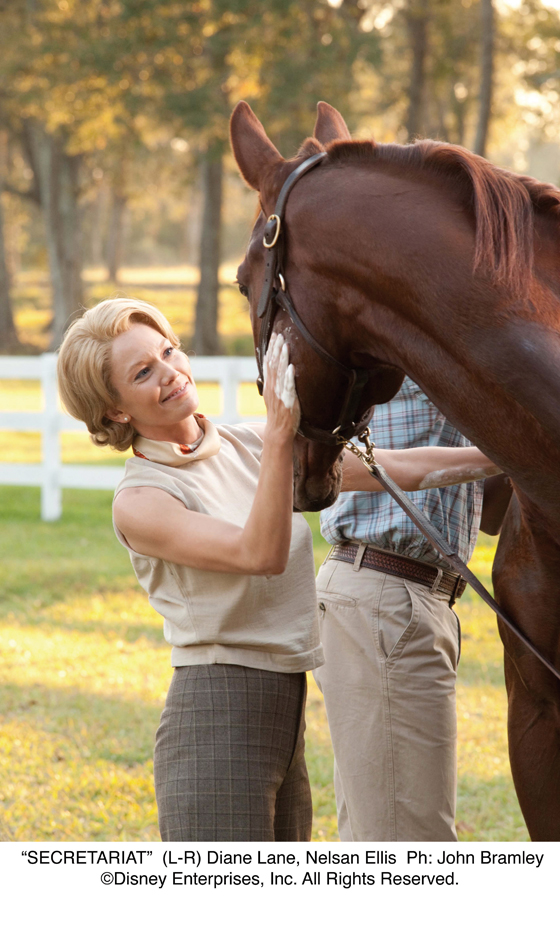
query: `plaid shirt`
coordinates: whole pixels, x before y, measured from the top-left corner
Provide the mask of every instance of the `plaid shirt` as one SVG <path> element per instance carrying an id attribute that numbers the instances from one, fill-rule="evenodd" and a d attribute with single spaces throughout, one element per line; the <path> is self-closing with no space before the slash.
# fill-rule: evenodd
<path id="1" fill-rule="evenodd" d="M 333 506 L 321 513 L 321 533 L 328 542 L 362 541 L 386 550 L 418 559 L 431 564 L 443 563 L 442 558 L 398 505 L 386 492 L 343 492 Z M 371 424 L 373 438 L 379 448 L 396 449 L 424 446 L 438 446 L 459 447 L 470 446 L 470 442 L 453 427 L 412 380 L 406 377 L 400 390 L 391 402 L 376 407 Z M 477 537 L 482 509 L 483 480 L 454 486 L 411 492 L 409 497 L 443 535 L 464 560 L 468 561 L 473 552 Z"/>

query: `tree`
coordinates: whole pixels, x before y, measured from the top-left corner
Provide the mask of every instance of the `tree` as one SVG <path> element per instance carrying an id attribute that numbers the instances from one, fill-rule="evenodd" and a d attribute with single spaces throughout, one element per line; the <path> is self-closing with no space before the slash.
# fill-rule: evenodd
<path id="1" fill-rule="evenodd" d="M 4 219 L 1 190 L 0 186 L 0 352 L 10 352 L 15 348 L 19 347 L 19 341 L 13 316 L 10 289 L 10 282 L 5 254 L 4 235 Z"/>
<path id="2" fill-rule="evenodd" d="M 428 0 L 409 0 L 404 12 L 411 50 L 411 58 L 410 77 L 408 89 L 409 104 L 406 120 L 407 139 L 412 140 L 420 134 L 423 123 L 423 105 L 425 93 L 427 56 L 428 52 L 428 29 L 429 13 Z"/>
<path id="3" fill-rule="evenodd" d="M 95 73 L 100 58 L 109 87 L 127 87 L 125 102 L 129 118 L 142 117 L 174 128 L 177 133 L 188 136 L 197 151 L 204 198 L 200 253 L 201 276 L 197 301 L 195 349 L 210 353 L 218 351 L 217 314 L 223 158 L 227 145 L 229 116 L 234 104 L 243 97 L 252 101 L 290 155 L 311 127 L 309 117 L 318 99 L 326 95 L 336 104 L 343 105 L 353 82 L 353 63 L 361 47 L 370 55 L 374 44 L 358 31 L 359 16 L 314 0 L 305 0 L 297 5 L 289 0 L 274 0 L 265 6 L 246 0 L 212 0 L 183 4 L 153 0 L 122 0 L 117 7 L 102 6 L 102 16 L 87 22 L 87 37 L 79 41 L 79 69 Z"/>
<path id="4" fill-rule="evenodd" d="M 474 152 L 485 157 L 491 110 L 493 82 L 494 58 L 494 15 L 493 0 L 481 0 L 480 4 L 481 20 L 481 55 L 479 107 L 479 113 L 476 137 L 474 145 Z"/>
<path id="5" fill-rule="evenodd" d="M 492 80 L 491 30 L 482 26 L 481 13 L 492 11 L 492 0 L 318 0 L 268 0 L 196 0 L 183 4 L 170 0 L 40 0 L 27 3 L 5 0 L 0 45 L 3 88 L 0 92 L 0 118 L 26 154 L 33 176 L 16 184 L 19 193 L 40 203 L 45 217 L 55 313 L 53 347 L 80 303 L 81 206 L 95 170 L 103 169 L 107 188 L 112 190 L 111 217 L 105 243 L 110 279 L 117 280 L 125 207 L 142 187 L 142 171 L 156 173 L 155 153 L 169 154 L 169 142 L 176 135 L 191 148 L 181 164 L 174 162 L 186 185 L 197 163 L 204 197 L 200 245 L 200 274 L 195 331 L 196 349 L 205 353 L 219 350 L 217 331 L 218 281 L 224 168 L 230 110 L 241 97 L 248 100 L 265 123 L 276 145 L 287 157 L 295 154 L 302 138 L 310 132 L 316 100 L 324 98 L 345 111 L 351 130 L 391 112 L 391 130 L 385 137 L 404 139 L 424 134 L 463 144 L 473 144 L 477 127 L 488 137 Z M 500 32 L 494 46 L 496 112 L 500 113 L 504 66 L 511 70 L 512 56 L 527 56 L 525 79 L 551 100 L 558 82 L 557 14 L 546 10 L 539 0 L 524 0 L 533 34 L 515 11 L 501 15 Z M 479 58 L 484 43 L 486 63 L 482 73 Z M 537 32 L 544 49 L 534 46 Z"/>
<path id="6" fill-rule="evenodd" d="M 502 20 L 501 37 L 504 57 L 509 70 L 514 68 L 521 82 L 525 98 L 518 110 L 534 133 L 541 133 L 546 140 L 558 139 L 558 103 L 560 99 L 560 11 L 539 0 L 524 0 L 522 6 L 513 10 L 506 20 Z M 554 182 L 560 182 L 559 176 Z"/>
<path id="7" fill-rule="evenodd" d="M 4 230 L 5 226 L 3 200 L 3 189 L 8 173 L 8 148 L 6 132 L 0 135 L 0 351 L 7 352 L 20 347 L 16 326 L 14 321 L 11 294 L 11 284 L 6 255 Z"/>
<path id="8" fill-rule="evenodd" d="M 32 182 L 28 187 L 17 190 L 21 195 L 30 197 L 40 204 L 44 213 L 53 296 L 52 347 L 58 346 L 69 318 L 81 302 L 81 260 L 79 214 L 77 202 L 79 157 L 68 152 L 67 113 L 64 106 L 56 108 L 56 96 L 47 100 L 47 93 L 53 89 L 45 74 L 52 61 L 40 53 L 42 38 L 37 24 L 49 21 L 42 4 L 22 6 L 12 2 L 4 13 L 4 27 L 2 43 L 4 73 L 9 79 L 1 99 L 3 123 L 18 140 L 32 171 Z M 52 116 L 44 119 L 49 110 Z"/>
<path id="9" fill-rule="evenodd" d="M 219 354 L 218 321 L 219 271 L 221 254 L 221 243 L 220 239 L 223 186 L 223 147 L 218 143 L 205 151 L 201 161 L 201 171 L 203 206 L 200 245 L 200 284 L 198 290 L 195 313 L 194 351 L 203 355 Z"/>
<path id="10" fill-rule="evenodd" d="M 97 0 L 78 3 L 74 0 L 39 0 L 23 5 L 15 0 L 6 0 L 0 46 L 3 57 L 4 89 L 0 97 L 0 119 L 18 141 L 32 171 L 32 183 L 17 190 L 21 195 L 33 198 L 40 204 L 44 217 L 52 290 L 51 348 L 57 347 L 70 320 L 80 308 L 82 301 L 82 245 L 80 196 L 83 190 L 83 165 L 85 157 L 118 139 L 126 128 L 125 111 L 121 104 L 124 88 L 111 82 L 103 72 L 103 48 L 88 41 L 88 26 L 103 16 L 104 4 Z"/>
<path id="11" fill-rule="evenodd" d="M 30 118 L 22 120 L 22 141 L 37 184 L 38 197 L 44 214 L 51 280 L 53 292 L 53 321 L 51 327 L 51 346 L 56 347 L 60 344 L 68 323 L 82 302 L 82 247 L 79 206 L 78 202 L 80 157 L 67 152 L 67 141 L 62 132 L 52 133 L 41 123 Z"/>

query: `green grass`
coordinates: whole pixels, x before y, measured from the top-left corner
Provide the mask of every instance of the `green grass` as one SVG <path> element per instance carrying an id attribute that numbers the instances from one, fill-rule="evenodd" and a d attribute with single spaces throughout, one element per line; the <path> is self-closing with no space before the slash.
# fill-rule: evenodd
<path id="1" fill-rule="evenodd" d="M 152 782 L 153 738 L 170 680 L 169 648 L 162 638 L 160 617 L 150 608 L 131 571 L 128 555 L 114 538 L 110 522 L 111 492 L 65 491 L 63 519 L 53 525 L 38 521 L 38 489 L 0 488 L 0 581 L 3 591 L 0 606 L 1 691 L 0 794 L 4 840 L 147 840 L 159 838 Z M 317 802 L 315 838 L 328 838 L 336 833 L 331 783 L 332 758 L 321 697 L 311 679 L 308 758 Z"/>
<path id="2" fill-rule="evenodd" d="M 113 536 L 110 519 L 111 492 L 67 490 L 64 494 L 64 515 L 60 522 L 49 524 L 39 521 L 39 490 L 0 487 L 0 649 L 2 654 L 0 674 L 0 776 L 1 838 L 15 840 L 156 840 L 158 835 L 152 780 L 153 737 L 170 679 L 169 650 L 162 637 L 160 618 L 149 606 L 132 573 L 128 556 Z M 487 609 L 467 598 L 459 604 L 464 642 L 458 691 L 459 743 L 459 833 L 461 840 L 522 840 L 528 837 L 514 795 L 507 759 L 504 692 L 501 665 L 501 650 L 494 621 Z M 337 839 L 332 776 L 332 753 L 321 695 L 310 677 L 307 754 L 314 799 L 314 840 Z M 486 537 L 480 545 L 474 566 L 487 582 L 493 545 Z M 318 515 L 309 515 L 318 563 L 328 548 L 318 533 Z"/>

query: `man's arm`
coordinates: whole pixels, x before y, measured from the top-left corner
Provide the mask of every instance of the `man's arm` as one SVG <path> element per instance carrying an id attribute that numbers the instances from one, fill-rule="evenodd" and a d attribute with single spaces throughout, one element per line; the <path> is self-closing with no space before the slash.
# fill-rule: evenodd
<path id="1" fill-rule="evenodd" d="M 375 458 L 385 469 L 389 475 L 404 491 L 411 492 L 420 489 L 435 488 L 473 481 L 499 473 L 500 469 L 474 446 L 458 448 L 429 446 L 399 450 L 388 450 L 380 448 L 375 449 Z M 382 491 L 382 485 L 371 476 L 357 457 L 350 452 L 345 452 L 343 459 L 343 472 L 342 491 Z"/>

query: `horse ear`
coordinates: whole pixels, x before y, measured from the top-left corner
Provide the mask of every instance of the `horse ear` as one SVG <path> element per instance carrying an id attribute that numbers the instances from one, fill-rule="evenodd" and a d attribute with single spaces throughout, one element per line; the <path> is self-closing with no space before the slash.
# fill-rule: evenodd
<path id="1" fill-rule="evenodd" d="M 262 179 L 273 164 L 283 163 L 283 159 L 279 152 L 268 138 L 262 125 L 246 102 L 241 101 L 236 106 L 232 114 L 230 122 L 230 140 L 234 156 L 242 175 L 247 183 L 255 190 L 260 191 Z"/>
<path id="2" fill-rule="evenodd" d="M 324 145 L 336 140 L 345 141 L 351 141 L 351 135 L 343 118 L 337 110 L 326 102 L 319 102 L 317 105 L 317 118 L 314 130 L 314 137 Z"/>

